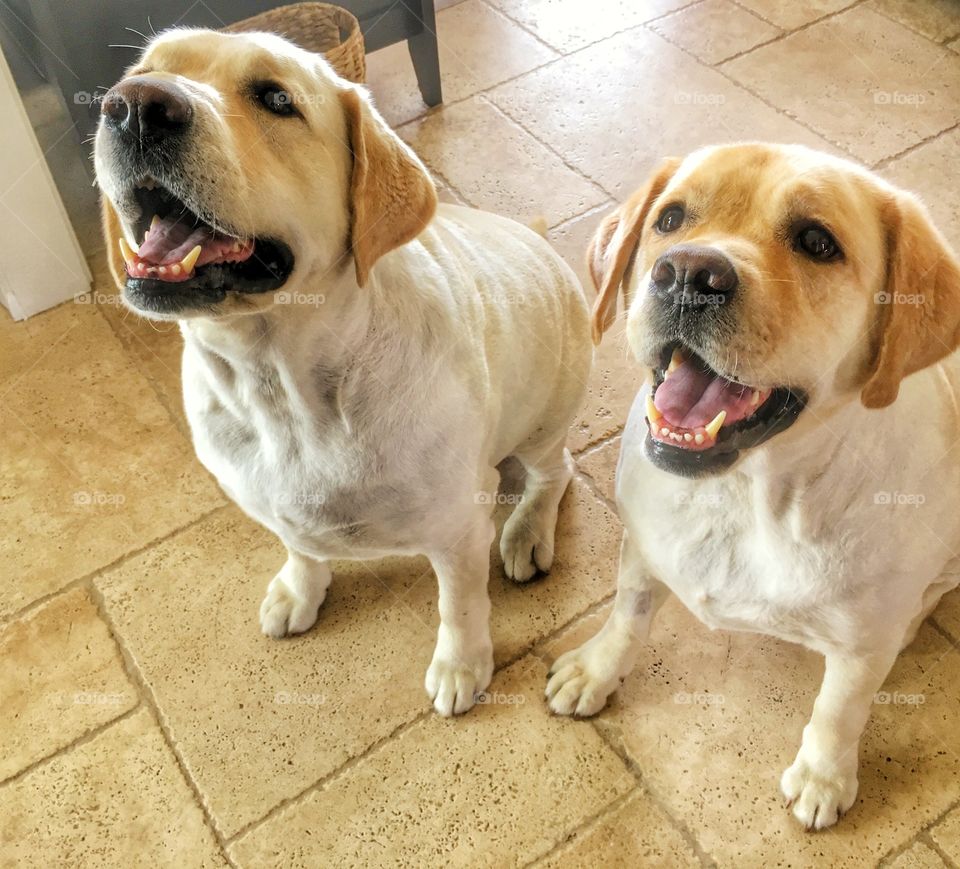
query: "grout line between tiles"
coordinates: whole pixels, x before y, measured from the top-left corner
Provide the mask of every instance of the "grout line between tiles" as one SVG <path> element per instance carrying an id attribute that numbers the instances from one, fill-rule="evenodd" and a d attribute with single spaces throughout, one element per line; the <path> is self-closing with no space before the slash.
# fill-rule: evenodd
<path id="1" fill-rule="evenodd" d="M 907 22 L 894 18 L 880 7 L 876 5 L 871 5 L 870 9 L 893 23 L 898 25 L 925 39 L 935 45 L 949 49 L 952 43 L 960 34 L 955 34 L 942 40 L 935 39 L 917 29 Z"/>
<path id="2" fill-rule="evenodd" d="M 534 37 L 560 55 L 558 59 L 570 57 L 582 51 L 635 28 L 657 22 L 673 14 L 702 4 L 706 0 L 690 0 L 686 4 L 662 13 L 644 21 L 632 24 L 598 38 L 569 51 L 565 51 L 552 45 L 539 36 L 536 32 L 523 22 L 511 15 L 505 10 L 497 8 L 500 13 L 518 27 Z M 492 6 L 491 0 L 481 0 L 487 4 Z"/>
<path id="3" fill-rule="evenodd" d="M 157 545 L 211 517 L 218 512 L 226 510 L 234 505 L 231 503 L 224 503 L 207 511 L 194 519 L 173 529 L 167 533 L 151 540 L 142 546 L 129 550 L 107 564 L 101 565 L 74 579 L 57 589 L 39 597 L 17 610 L 0 619 L 0 631 L 14 622 L 31 615 L 37 610 L 54 599 L 96 579 L 102 573 L 113 569 L 142 554 Z"/>
<path id="4" fill-rule="evenodd" d="M 669 17 L 680 13 L 704 4 L 707 0 L 693 0 L 693 1 L 669 10 L 642 22 L 643 26 L 657 23 Z"/>
<path id="5" fill-rule="evenodd" d="M 119 715 L 90 729 L 78 737 L 57 748 L 51 753 L 31 763 L 4 779 L 0 780 L 0 788 L 6 787 L 25 777 L 37 769 L 47 765 L 63 755 L 92 741 L 115 725 L 131 717 L 144 706 L 138 695 L 137 700 L 132 707 Z"/>
<path id="6" fill-rule="evenodd" d="M 489 97 L 489 93 L 495 88 L 511 82 L 515 79 L 508 79 L 486 89 L 478 91 L 460 100 L 444 104 L 443 108 L 459 105 L 471 99 L 481 99 L 509 123 L 513 125 L 535 141 L 538 145 L 558 159 L 564 166 L 603 194 L 608 200 L 617 201 L 613 195 L 594 179 L 588 176 L 567 161 L 565 157 L 554 148 L 539 138 L 513 117 L 502 109 Z M 432 161 L 422 155 L 417 154 L 427 165 L 433 175 L 439 177 L 441 181 L 470 206 L 476 208 L 477 204 L 435 167 Z M 604 202 L 588 206 L 576 214 L 565 218 L 552 226 L 559 226 L 604 205 Z M 427 120 L 439 112 L 427 112 L 395 128 L 398 135 L 404 127 Z M 532 72 L 545 68 L 549 63 L 528 71 Z"/>
<path id="7" fill-rule="evenodd" d="M 663 34 L 649 27 L 642 25 L 650 33 L 668 43 L 684 53 L 695 63 L 706 69 L 710 69 L 721 75 L 728 83 L 750 95 L 777 114 L 790 120 L 843 152 L 850 159 L 862 163 L 858 157 L 844 145 L 834 141 L 790 112 L 772 103 L 750 87 L 742 82 L 733 78 L 723 67 L 724 61 L 712 66 L 704 63 L 690 51 Z M 828 15 L 810 24 L 820 23 L 834 15 Z M 775 39 L 763 44 L 768 46 L 781 40 Z M 788 35 L 798 32 L 807 26 L 791 31 Z M 752 49 L 738 56 L 746 56 L 751 53 Z M 838 15 L 852 7 L 833 14 Z"/>
<path id="8" fill-rule="evenodd" d="M 599 485 L 591 475 L 581 469 L 578 464 L 576 476 L 579 481 L 590 491 L 593 496 L 616 515 L 619 515 L 615 503 L 609 499 L 601 489 Z"/>
<path id="9" fill-rule="evenodd" d="M 276 816 L 288 807 L 315 792 L 322 790 L 362 762 L 370 758 L 390 743 L 421 722 L 428 720 L 436 713 L 429 706 L 411 719 L 398 725 L 394 730 L 372 743 L 331 772 L 313 782 L 297 793 L 280 801 L 262 815 L 239 830 L 226 840 L 228 845 L 232 845 Z M 548 634 L 533 641 L 496 665 L 494 671 L 495 675 L 509 668 L 525 657 L 530 656 L 544 663 L 543 655 L 537 650 L 541 646 L 550 642 L 585 616 L 589 615 L 613 599 L 613 591 L 600 601 L 585 608 Z"/>
<path id="10" fill-rule="evenodd" d="M 770 25 L 776 27 L 784 33 L 782 38 L 807 29 L 816 24 L 828 19 L 846 12 L 854 8 L 865 4 L 868 0 L 857 0 L 840 9 L 828 12 L 812 20 L 791 29 L 786 28 L 764 17 L 762 13 L 745 5 L 739 0 L 731 0 L 731 2 L 742 10 L 750 13 Z"/>
<path id="11" fill-rule="evenodd" d="M 646 781 L 642 770 L 626 749 L 622 741 L 614 732 L 615 728 L 601 718 L 594 718 L 588 722 L 613 752 L 618 755 L 635 778 L 642 790 L 671 823 L 698 858 L 705 869 L 715 867 L 716 863 L 700 844 L 695 835 L 680 818 L 676 817 L 659 795 Z"/>
<path id="12" fill-rule="evenodd" d="M 462 104 L 477 96 L 484 95 L 498 87 L 511 83 L 524 76 L 541 70 L 564 59 L 565 55 L 558 56 L 508 78 L 472 92 L 456 99 L 450 100 L 445 99 L 442 103 L 436 106 L 428 106 L 424 105 L 420 112 L 412 117 L 395 124 L 390 122 L 389 127 L 398 134 L 401 129 L 417 122 L 421 122 L 435 115 L 441 114 L 445 109 Z M 368 84 L 364 84 L 368 91 L 375 97 L 372 87 Z"/>
<path id="13" fill-rule="evenodd" d="M 954 861 L 933 839 L 926 829 L 918 835 L 915 841 L 921 842 L 931 849 L 941 858 L 948 869 L 957 869 L 957 865 Z"/>
<path id="14" fill-rule="evenodd" d="M 497 6 L 489 0 L 480 0 L 481 4 L 497 14 L 508 22 L 526 33 L 543 46 L 558 55 L 557 59 L 564 56 L 564 52 L 560 49 L 550 44 L 531 28 L 522 22 L 512 17 L 503 9 Z"/>
<path id="15" fill-rule="evenodd" d="M 607 199 L 617 201 L 617 197 L 599 182 L 587 175 L 573 164 L 559 151 L 551 144 L 539 138 L 520 121 L 501 107 L 485 93 L 481 95 L 482 99 L 507 120 L 536 141 L 546 150 L 557 158 L 567 168 L 589 184 L 603 193 Z M 588 207 L 587 211 L 599 207 L 602 203 Z"/>
<path id="16" fill-rule="evenodd" d="M 747 48 L 716 61 L 709 66 L 715 69 L 721 64 L 738 59 L 748 54 L 753 51 L 767 46 L 783 39 L 785 34 L 782 28 L 778 28 L 781 32 L 777 35 L 757 43 Z M 656 31 L 662 38 L 668 38 L 662 32 Z M 742 9 L 744 7 L 737 7 Z"/>
<path id="17" fill-rule="evenodd" d="M 283 799 L 274 805 L 261 816 L 243 827 L 225 841 L 230 847 L 268 822 L 288 808 L 316 792 L 323 790 L 361 763 L 369 759 L 418 724 L 428 719 L 434 712 L 431 707 L 420 712 L 407 721 L 398 725 L 389 733 L 373 742 L 361 752 L 349 758 L 337 768 L 303 788 L 297 793 Z"/>
<path id="18" fill-rule="evenodd" d="M 785 39 L 824 21 L 841 15 L 866 4 L 868 0 L 859 0 L 855 3 L 816 19 L 792 30 L 784 30 L 780 36 L 759 44 L 710 66 L 733 84 L 741 88 L 777 112 L 792 120 L 844 152 L 857 162 L 868 166 L 875 171 L 884 168 L 893 162 L 944 135 L 960 128 L 960 122 L 954 124 L 930 135 L 894 154 L 886 156 L 871 164 L 861 159 L 845 146 L 830 139 L 827 135 L 812 127 L 788 111 L 768 101 L 762 96 L 738 80 L 734 79 L 722 68 L 724 64 L 750 54 L 754 51 Z M 883 13 L 872 5 L 871 9 L 893 23 L 899 25 L 924 38 L 933 45 L 949 49 L 949 43 L 939 43 Z M 701 62 L 697 57 L 658 31 L 653 31 L 682 50 L 695 60 Z M 762 18 L 760 14 L 744 6 L 737 0 L 730 0 L 740 8 Z M 772 22 L 762 19 L 773 26 L 779 27 Z"/>
<path id="19" fill-rule="evenodd" d="M 875 163 L 870 167 L 875 171 L 879 171 L 889 166 L 893 163 L 941 137 L 960 129 L 960 121 L 950 126 L 919 141 L 892 155 L 885 157 Z"/>
<path id="20" fill-rule="evenodd" d="M 598 216 L 605 215 L 608 211 L 613 209 L 617 203 L 612 199 L 604 203 L 589 208 L 584 211 L 548 227 L 548 232 L 562 232 L 570 224 L 585 217 L 594 215 Z M 586 252 L 583 250 L 583 259 L 586 260 Z"/>
<path id="21" fill-rule="evenodd" d="M 532 132 L 527 127 L 498 105 L 490 96 L 492 91 L 589 49 L 605 41 L 639 28 L 644 28 L 668 16 L 700 4 L 705 0 L 697 0 L 641 23 L 628 26 L 565 53 L 545 42 L 525 25 L 503 10 L 490 4 L 490 0 L 480 0 L 484 4 L 555 52 L 557 57 L 501 81 L 475 91 L 459 99 L 444 102 L 436 107 L 424 107 L 421 112 L 397 124 L 391 124 L 392 129 L 398 133 L 405 128 L 424 121 L 448 108 L 459 105 L 473 98 L 482 97 L 497 111 L 549 152 L 559 159 L 565 167 L 604 193 L 613 204 L 620 200 L 596 180 L 569 163 L 565 156 Z M 457 196 L 471 207 L 478 207 L 471 198 L 465 195 L 462 190 L 441 172 L 435 169 L 426 158 L 422 157 L 433 173 Z M 549 227 L 553 229 L 606 205 L 602 202 Z M 779 109 L 773 107 L 778 113 L 783 114 Z M 821 135 L 813 130 L 809 130 L 816 135 Z M 700 64 L 699 59 L 694 58 L 695 62 Z"/>
<path id="22" fill-rule="evenodd" d="M 938 623 L 935 609 L 931 615 L 926 620 L 947 642 L 953 649 L 960 651 L 960 638 L 954 637 L 952 633 Z"/>
<path id="23" fill-rule="evenodd" d="M 618 437 L 622 436 L 626 424 L 619 424 L 610 432 L 595 440 L 591 441 L 585 446 L 578 450 L 571 452 L 574 458 L 586 457 L 598 451 Z"/>
<path id="24" fill-rule="evenodd" d="M 550 633 L 533 643 L 528 653 L 542 662 L 549 668 L 551 662 L 546 655 L 545 647 L 554 642 L 563 634 L 567 632 L 577 623 L 600 612 L 604 607 L 613 602 L 616 593 L 615 589 L 598 601 L 591 604 L 582 611 L 570 618 L 562 625 Z"/>
<path id="25" fill-rule="evenodd" d="M 607 818 L 622 807 L 629 800 L 639 793 L 643 794 L 643 789 L 638 785 L 634 784 L 627 792 L 617 797 L 593 814 L 584 819 L 568 831 L 566 836 L 540 855 L 524 865 L 524 869 L 533 869 L 533 867 L 542 866 L 547 859 L 559 853 L 578 838 L 588 835 L 595 829 Z"/>
<path id="26" fill-rule="evenodd" d="M 190 772 L 158 704 L 151 688 L 140 671 L 132 654 L 126 647 L 110 613 L 102 592 L 91 581 L 91 596 L 97 608 L 100 617 L 105 624 L 120 654 L 127 676 L 136 688 L 142 705 L 149 710 L 151 716 L 174 757 L 180 772 L 184 779 L 204 817 L 205 822 L 214 837 L 225 860 L 230 867 L 237 867 L 227 852 L 225 839 L 207 802 Z"/>
<path id="27" fill-rule="evenodd" d="M 960 801 L 957 801 L 936 816 L 928 823 L 904 842 L 891 848 L 878 861 L 878 865 L 887 866 L 902 854 L 910 849 L 916 842 L 920 841 L 929 846 L 943 858 L 950 869 L 955 869 L 955 864 L 948 856 L 943 853 L 929 835 L 930 830 L 936 826 L 955 809 L 960 807 Z"/>
<path id="28" fill-rule="evenodd" d="M 114 324 L 111 318 L 106 316 L 100 305 L 96 304 L 99 316 L 106 322 L 108 327 L 118 342 L 126 358 L 130 360 L 136 370 L 144 376 L 175 429 L 192 444 L 192 437 L 181 415 L 174 412 L 151 370 L 139 365 L 131 352 L 128 338 L 120 334 L 118 328 Z M 128 335 L 146 347 L 145 342 L 129 328 Z M 148 347 L 147 349 L 157 358 L 156 354 Z M 130 312 L 130 316 L 138 316 L 134 312 Z"/>

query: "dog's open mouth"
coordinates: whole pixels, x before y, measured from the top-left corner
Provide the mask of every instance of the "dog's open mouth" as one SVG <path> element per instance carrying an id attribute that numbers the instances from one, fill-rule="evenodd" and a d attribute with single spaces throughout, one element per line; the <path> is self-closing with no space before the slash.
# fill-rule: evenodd
<path id="1" fill-rule="evenodd" d="M 207 305 L 223 300 L 227 292 L 261 293 L 276 289 L 284 284 L 292 271 L 294 259 L 289 247 L 277 240 L 234 236 L 212 226 L 168 189 L 149 177 L 135 187 L 134 194 L 142 212 L 133 232 L 141 241 L 134 247 L 121 237 L 120 246 L 128 277 L 126 284 L 127 295 L 137 307 L 155 311 L 173 310 L 190 304 Z"/>
<path id="2" fill-rule="evenodd" d="M 660 464 L 682 473 L 711 470 L 716 465 L 726 467 L 733 463 L 741 449 L 755 446 L 792 425 L 803 409 L 806 399 L 802 393 L 788 387 L 755 387 L 728 379 L 714 370 L 689 348 L 672 344 L 664 349 L 660 367 L 654 370 L 654 388 L 647 400 L 646 414 L 654 455 Z"/>

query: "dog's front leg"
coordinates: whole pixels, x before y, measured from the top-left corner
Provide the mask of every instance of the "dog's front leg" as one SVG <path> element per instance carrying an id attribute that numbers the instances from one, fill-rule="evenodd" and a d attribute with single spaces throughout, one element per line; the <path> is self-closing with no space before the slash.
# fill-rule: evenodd
<path id="1" fill-rule="evenodd" d="M 332 578 L 330 569 L 326 562 L 311 558 L 288 548 L 288 560 L 270 583 L 260 609 L 260 620 L 263 634 L 277 638 L 306 631 L 314 624 Z"/>
<path id="2" fill-rule="evenodd" d="M 797 819 L 809 830 L 830 827 L 854 804 L 858 788 L 857 768 L 859 742 L 876 695 L 896 659 L 897 647 L 882 651 L 856 655 L 840 650 L 826 655 L 824 679 L 809 722 L 804 729 L 801 747 L 794 762 L 781 777 L 781 788 Z"/>
<path id="3" fill-rule="evenodd" d="M 493 672 L 493 652 L 489 629 L 490 604 L 488 589 L 490 547 L 496 530 L 490 516 L 483 516 L 476 519 L 466 534 L 449 551 L 427 553 L 438 579 L 440 623 L 435 651 L 425 679 L 425 686 L 437 712 L 445 716 L 463 713 L 474 705 L 477 694 L 488 686 Z"/>
<path id="4" fill-rule="evenodd" d="M 639 650 L 647 639 L 654 615 L 670 593 L 665 586 L 650 576 L 642 556 L 626 531 L 622 537 L 617 592 L 612 611 L 600 632 L 580 647 L 560 656 L 551 669 L 546 694 L 551 709 L 558 714 L 585 716 L 593 715 L 602 709 L 607 699 L 633 667 Z"/>

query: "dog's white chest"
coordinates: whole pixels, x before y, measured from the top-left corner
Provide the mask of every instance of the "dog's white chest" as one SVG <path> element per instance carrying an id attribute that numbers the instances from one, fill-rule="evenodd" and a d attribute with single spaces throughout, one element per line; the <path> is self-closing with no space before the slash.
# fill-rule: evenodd
<path id="1" fill-rule="evenodd" d="M 188 351 L 184 359 L 186 408 L 198 457 L 238 506 L 289 544 L 322 557 L 375 557 L 383 553 L 405 549 L 409 522 L 396 507 L 396 499 L 384 496 L 397 482 L 374 470 L 360 445 L 366 433 L 348 432 L 332 412 L 319 413 L 316 407 L 306 405 L 314 399 L 286 391 L 280 382 L 272 379 L 254 383 L 231 372 L 218 372 L 214 363 Z"/>
<path id="2" fill-rule="evenodd" d="M 846 551 L 841 529 L 825 529 L 820 539 L 811 538 L 808 527 L 799 532 L 789 510 L 776 517 L 755 503 L 747 484 L 728 475 L 692 481 L 666 474 L 652 467 L 642 454 L 642 444 L 627 428 L 618 476 L 618 506 L 628 532 L 637 544 L 652 575 L 668 586 L 701 621 L 711 628 L 767 633 L 800 643 L 836 636 L 844 630 L 842 599 L 846 591 L 832 580 L 841 574 Z"/>
<path id="3" fill-rule="evenodd" d="M 666 584 L 698 618 L 711 628 L 762 632 L 797 641 L 834 635 L 839 627 L 819 607 L 831 593 L 825 580 L 836 570 L 830 563 L 838 551 L 832 546 L 821 547 L 796 543 L 785 528 L 768 527 L 748 510 L 730 509 L 731 488 L 707 483 L 690 488 L 683 484 L 669 497 L 670 507 L 654 499 L 641 507 L 643 519 L 635 523 L 639 544 L 654 575 Z"/>

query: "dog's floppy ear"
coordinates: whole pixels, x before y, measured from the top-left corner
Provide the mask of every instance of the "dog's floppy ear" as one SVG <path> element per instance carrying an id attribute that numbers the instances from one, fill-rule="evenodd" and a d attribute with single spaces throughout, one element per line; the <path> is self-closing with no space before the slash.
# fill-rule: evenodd
<path id="1" fill-rule="evenodd" d="M 654 201 L 661 194 L 682 161 L 678 158 L 667 158 L 641 188 L 614 212 L 605 218 L 593 236 L 587 250 L 587 265 L 598 294 L 592 313 L 592 333 L 594 344 L 599 343 L 605 330 L 611 325 L 616 315 L 618 290 L 623 282 L 637 249 L 644 224 Z"/>
<path id="2" fill-rule="evenodd" d="M 886 283 L 884 290 L 875 300 L 881 304 L 878 344 L 867 381 L 861 392 L 861 401 L 867 408 L 883 408 L 897 399 L 901 379 L 941 360 L 960 345 L 960 263 L 917 200 L 908 194 L 898 192 L 889 196 L 881 207 L 888 240 Z"/>
<path id="3" fill-rule="evenodd" d="M 364 96 L 356 89 L 341 90 L 340 97 L 345 111 L 350 145 L 353 156 L 351 187 L 351 211 L 350 244 L 355 264 L 357 282 L 362 287 L 366 282 L 371 268 L 381 256 L 415 238 L 432 219 L 437 205 L 437 196 L 433 182 L 424 166 L 409 147 L 390 129 Z"/>
<path id="4" fill-rule="evenodd" d="M 122 236 L 120 221 L 112 205 L 106 196 L 101 192 L 101 223 L 105 242 L 107 259 L 110 272 L 118 289 L 122 289 L 126 281 L 126 268 L 119 249 L 119 241 Z"/>

